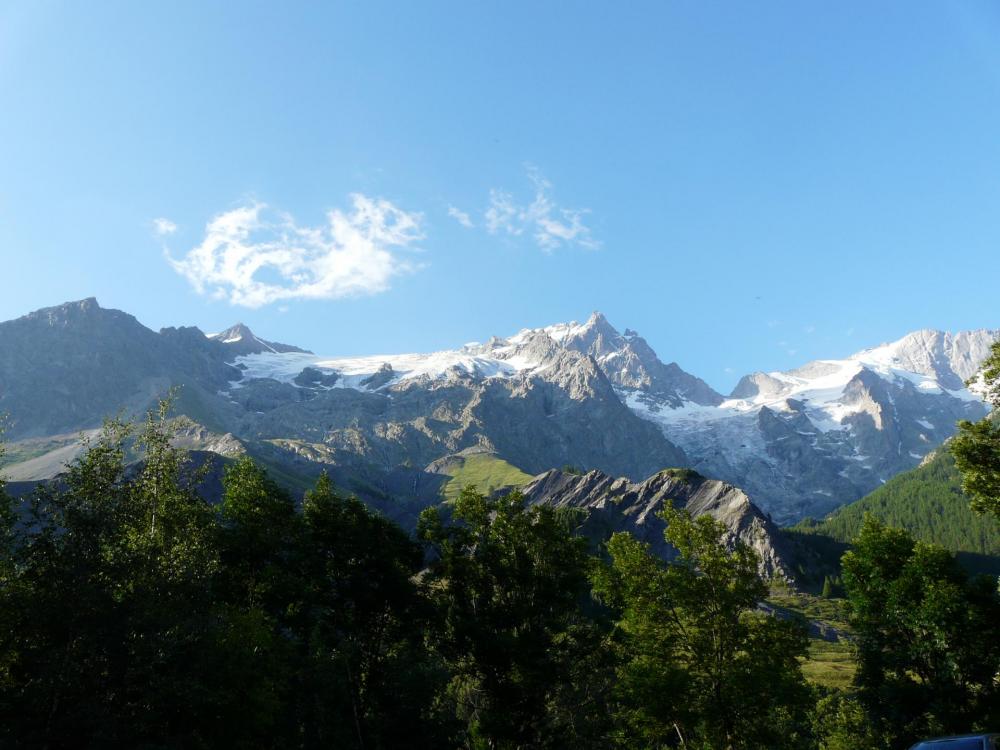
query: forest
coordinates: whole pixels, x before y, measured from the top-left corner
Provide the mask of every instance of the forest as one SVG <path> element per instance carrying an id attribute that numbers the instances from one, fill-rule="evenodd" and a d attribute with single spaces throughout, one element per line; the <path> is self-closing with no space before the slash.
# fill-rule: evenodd
<path id="1" fill-rule="evenodd" d="M 5 495 L 0 512 L 0 747 L 654 748 L 897 748 L 925 736 L 1000 725 L 1000 603 L 995 578 L 970 578 L 950 552 L 868 517 L 841 562 L 858 669 L 849 690 L 826 689 L 806 681 L 801 667 L 808 645 L 805 623 L 757 607 L 769 592 L 750 547 L 726 543 L 723 526 L 712 519 L 666 510 L 666 537 L 680 555 L 668 565 L 628 534 L 616 534 L 596 555 L 577 534 L 575 513 L 525 504 L 519 493 L 490 497 L 469 487 L 452 501 L 425 511 L 413 536 L 341 493 L 323 475 L 299 504 L 248 457 L 227 467 L 221 503 L 209 503 L 199 492 L 202 471 L 172 444 L 166 403 L 140 426 L 112 420 L 59 482 L 46 483 L 18 502 Z"/>

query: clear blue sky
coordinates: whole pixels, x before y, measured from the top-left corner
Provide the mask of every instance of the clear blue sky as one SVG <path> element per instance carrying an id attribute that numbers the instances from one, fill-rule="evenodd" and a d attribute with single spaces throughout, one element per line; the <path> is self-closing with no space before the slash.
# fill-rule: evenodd
<path id="1" fill-rule="evenodd" d="M 725 390 L 750 370 L 785 368 L 818 356 L 840 356 L 921 327 L 953 329 L 1000 326 L 1000 6 L 996 2 L 770 3 L 398 2 L 394 3 L 32 2 L 0 2 L 0 320 L 70 299 L 96 295 L 103 305 L 128 310 L 150 327 L 192 323 L 209 332 L 241 319 L 264 336 L 338 354 L 437 349 L 604 311 L 616 326 L 638 329 L 660 354 Z M 230 251 L 267 262 L 244 276 L 218 263 Z M 241 241 L 238 217 L 264 225 Z"/>

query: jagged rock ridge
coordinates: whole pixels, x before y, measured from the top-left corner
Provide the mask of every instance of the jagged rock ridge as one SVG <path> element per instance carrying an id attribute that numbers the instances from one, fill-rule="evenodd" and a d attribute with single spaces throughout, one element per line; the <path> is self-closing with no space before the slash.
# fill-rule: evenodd
<path id="1" fill-rule="evenodd" d="M 751 501 L 744 491 L 727 483 L 704 478 L 687 470 L 665 470 L 637 483 L 595 471 L 580 475 L 552 470 L 536 478 L 522 490 L 528 503 L 582 509 L 588 514 L 581 528 L 583 534 L 598 541 L 605 541 L 613 532 L 626 531 L 650 546 L 651 551 L 668 561 L 676 557 L 676 551 L 664 539 L 665 524 L 658 514 L 667 506 L 686 509 L 693 517 L 709 514 L 727 528 L 727 541 L 731 546 L 738 540 L 753 548 L 760 560 L 760 571 L 765 577 L 791 579 L 793 567 L 778 529 Z"/>
<path id="2" fill-rule="evenodd" d="M 965 387 L 964 381 L 975 373 L 1000 331 L 982 330 L 955 334 L 920 330 L 891 343 L 863 351 L 843 360 L 819 360 L 787 372 L 755 373 L 742 378 L 728 399 L 711 408 L 692 403 L 677 407 L 646 394 L 627 399 L 633 409 L 661 425 L 664 432 L 685 449 L 698 471 L 740 484 L 764 508 L 785 523 L 807 516 L 819 517 L 837 507 L 860 498 L 897 473 L 912 468 L 953 433 L 958 419 L 979 419 L 988 412 L 978 395 Z"/>
<path id="3" fill-rule="evenodd" d="M 333 465 L 367 474 L 426 465 L 436 459 L 473 446 L 496 452 L 533 474 L 568 462 L 637 477 L 687 459 L 656 427 L 635 415 L 620 402 L 611 383 L 592 357 L 560 347 L 546 335 L 527 335 L 520 341 L 499 346 L 495 356 L 468 352 L 442 355 L 451 363 L 443 372 L 436 368 L 441 357 L 417 355 L 331 364 L 305 351 L 261 339 L 242 325 L 210 338 L 195 328 L 169 328 L 156 334 L 125 313 L 103 309 L 92 299 L 44 310 L 0 325 L 0 406 L 12 416 L 11 438 L 20 439 L 97 427 L 108 414 L 137 414 L 178 385 L 177 410 L 214 431 L 248 444 L 284 451 L 291 462 L 304 450 Z"/>
<path id="4" fill-rule="evenodd" d="M 449 351 L 347 358 L 318 356 L 301 349 L 260 338 L 242 324 L 210 337 L 195 328 L 167 328 L 155 334 L 126 313 L 103 309 L 90 299 L 39 311 L 0 326 L 0 411 L 10 412 L 12 439 L 47 436 L 96 427 L 105 416 L 118 412 L 137 413 L 173 386 L 182 386 L 177 409 L 221 435 L 294 453 L 307 452 L 333 465 L 382 472 L 420 466 L 470 447 L 495 452 L 530 473 L 569 464 L 638 480 L 666 466 L 688 466 L 746 489 L 755 502 L 782 523 L 819 515 L 862 496 L 894 474 L 912 467 L 953 433 L 956 419 L 981 417 L 987 409 L 965 385 L 1000 332 L 984 330 L 953 334 L 924 330 L 842 360 L 820 360 L 786 372 L 754 373 L 743 378 L 728 399 L 674 363 L 664 364 L 644 339 L 630 329 L 621 334 L 598 312 L 585 321 L 538 328 Z"/>
<path id="5" fill-rule="evenodd" d="M 238 323 L 217 334 L 209 334 L 208 337 L 222 344 L 226 347 L 227 356 L 233 358 L 244 355 L 267 352 L 278 353 L 298 353 L 311 354 L 311 352 L 295 346 L 265 340 L 258 337 L 244 323 Z"/>

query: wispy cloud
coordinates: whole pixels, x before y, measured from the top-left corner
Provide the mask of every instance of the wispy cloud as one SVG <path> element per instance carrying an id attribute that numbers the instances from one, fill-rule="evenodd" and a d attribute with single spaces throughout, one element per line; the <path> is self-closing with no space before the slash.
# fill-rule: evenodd
<path id="1" fill-rule="evenodd" d="M 483 214 L 483 225 L 490 234 L 516 237 L 529 236 L 541 250 L 551 252 L 562 247 L 576 247 L 588 249 L 598 249 L 601 245 L 583 219 L 590 213 L 589 209 L 569 209 L 558 205 L 552 197 L 553 186 L 535 166 L 527 165 L 526 170 L 533 189 L 533 197 L 527 201 L 520 199 L 511 192 L 500 188 L 490 190 L 488 204 Z M 448 213 L 465 226 L 474 226 L 468 214 L 451 206 Z"/>
<path id="2" fill-rule="evenodd" d="M 461 210 L 454 206 L 448 206 L 448 215 L 453 218 L 462 226 L 466 228 L 472 228 L 475 226 L 469 214 Z"/>
<path id="3" fill-rule="evenodd" d="M 154 233 L 158 236 L 162 237 L 172 235 L 177 231 L 178 227 L 174 222 L 165 218 L 161 217 L 153 220 L 152 224 Z"/>
<path id="4" fill-rule="evenodd" d="M 349 211 L 335 209 L 328 212 L 326 224 L 314 227 L 299 226 L 289 214 L 272 210 L 265 203 L 252 203 L 221 213 L 208 222 L 202 242 L 178 260 L 166 253 L 171 266 L 188 280 L 197 292 L 241 306 L 255 308 L 281 300 L 302 299 L 332 299 L 376 294 L 389 288 L 391 278 L 417 268 L 402 252 L 422 238 L 422 214 L 403 211 L 388 201 L 354 194 Z"/>
<path id="5" fill-rule="evenodd" d="M 798 349 L 793 347 L 789 342 L 785 340 L 780 341 L 776 342 L 776 346 L 784 350 L 787 356 L 794 357 L 798 353 Z"/>

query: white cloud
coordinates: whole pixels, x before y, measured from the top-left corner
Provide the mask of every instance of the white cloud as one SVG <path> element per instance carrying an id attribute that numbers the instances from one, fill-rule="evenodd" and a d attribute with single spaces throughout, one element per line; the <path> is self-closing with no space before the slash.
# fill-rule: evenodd
<path id="1" fill-rule="evenodd" d="M 489 232 L 493 234 L 503 231 L 516 236 L 522 233 L 525 220 L 524 215 L 524 210 L 516 204 L 511 194 L 499 189 L 492 189 L 490 193 L 490 204 L 484 215 L 486 226 Z"/>
<path id="2" fill-rule="evenodd" d="M 448 215 L 456 220 L 461 225 L 466 228 L 473 228 L 474 224 L 469 214 L 461 210 L 454 206 L 448 206 Z"/>
<path id="3" fill-rule="evenodd" d="M 505 234 L 518 237 L 528 232 L 540 249 L 550 252 L 563 246 L 576 246 L 588 249 L 598 249 L 601 243 L 593 237 L 590 228 L 584 224 L 584 217 L 589 213 L 589 209 L 568 209 L 558 206 L 551 197 L 552 184 L 534 167 L 528 165 L 527 171 L 534 188 L 534 199 L 529 203 L 519 203 L 511 193 L 500 189 L 491 189 L 488 207 L 484 213 L 485 226 L 491 234 Z"/>
<path id="4" fill-rule="evenodd" d="M 167 254 L 171 266 L 189 281 L 197 292 L 241 306 L 255 308 L 281 300 L 300 299 L 330 299 L 369 295 L 385 291 L 394 276 L 415 270 L 415 266 L 400 253 L 423 237 L 421 230 L 422 214 L 405 212 L 388 201 L 354 194 L 350 211 L 335 209 L 327 212 L 327 224 L 315 227 L 300 227 L 289 214 L 272 211 L 263 202 L 245 205 L 217 215 L 207 225 L 203 241 L 178 260 Z"/>
<path id="5" fill-rule="evenodd" d="M 161 217 L 153 220 L 153 231 L 158 236 L 166 236 L 174 234 L 178 228 L 176 224 L 168 219 Z"/>

